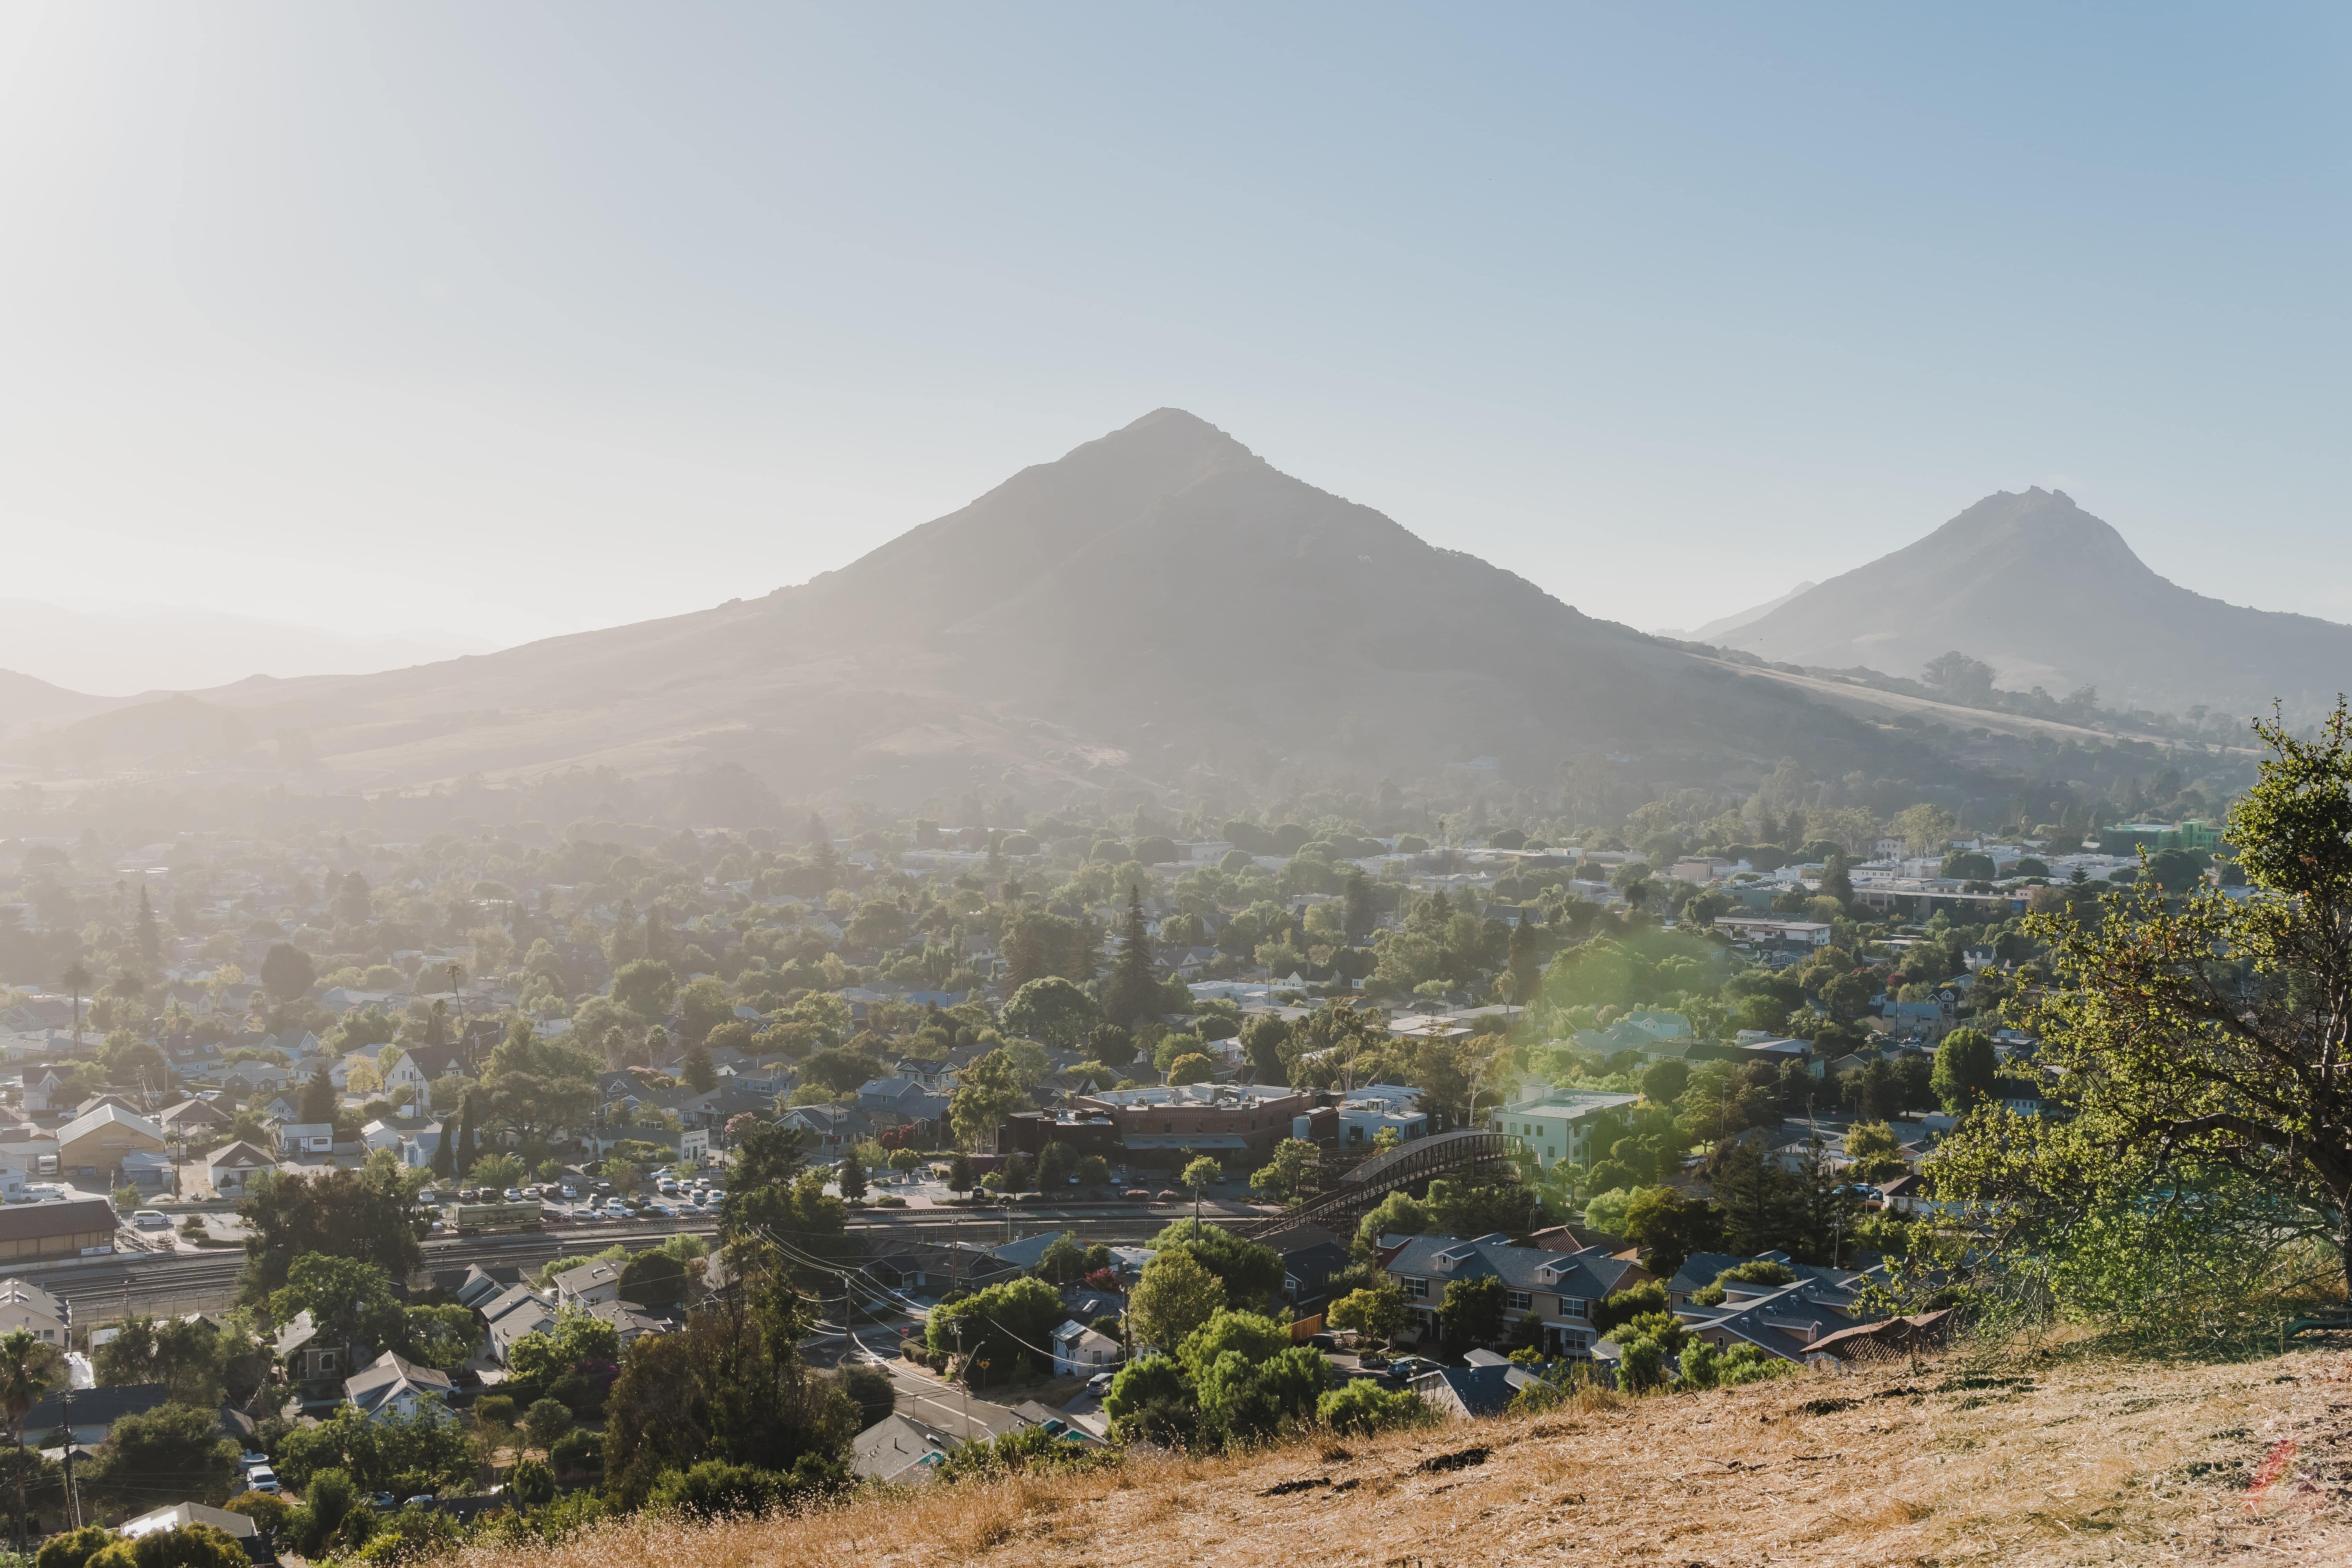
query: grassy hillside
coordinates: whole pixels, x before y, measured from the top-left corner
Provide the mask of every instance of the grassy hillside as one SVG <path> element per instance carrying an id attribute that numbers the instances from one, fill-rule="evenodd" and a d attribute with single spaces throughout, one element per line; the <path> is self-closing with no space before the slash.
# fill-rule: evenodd
<path id="1" fill-rule="evenodd" d="M 639 1518 L 548 1548 L 495 1552 L 499 1568 L 701 1568 L 776 1563 L 844 1568 L 971 1563 L 1176 1564 L 2036 1564 L 2198 1563 L 2262 1552 L 2286 1562 L 2352 1562 L 2352 1469 L 2339 1446 L 2352 1436 L 2352 1355 L 2336 1349 L 2221 1365 L 2062 1359 L 1991 1375 L 1953 1361 L 1865 1377 L 1807 1377 L 1721 1393 L 1624 1402 L 1605 1396 L 1541 1417 L 1450 1426 L 1368 1441 L 1307 1442 L 1237 1459 L 1138 1461 L 1092 1475 L 1018 1477 L 870 1500 L 791 1521 L 740 1521 L 703 1529 Z M 467 1568 L 491 1568 L 493 1552 L 476 1549 Z"/>

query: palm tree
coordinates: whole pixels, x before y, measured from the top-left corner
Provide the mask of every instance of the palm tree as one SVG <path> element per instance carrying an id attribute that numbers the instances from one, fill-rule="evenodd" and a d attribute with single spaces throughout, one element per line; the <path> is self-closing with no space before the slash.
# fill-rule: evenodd
<path id="1" fill-rule="evenodd" d="M 32 1408 L 63 1373 L 63 1360 L 53 1346 L 46 1344 L 27 1330 L 20 1329 L 0 1335 L 0 1418 L 5 1418 L 10 1437 L 16 1449 L 16 1547 L 21 1554 L 26 1541 L 26 1457 L 24 1452 L 24 1427 Z"/>
<path id="2" fill-rule="evenodd" d="M 61 984 L 68 987 L 73 997 L 75 1046 L 79 1047 L 81 1029 L 81 1000 L 91 985 L 92 974 L 81 961 L 76 960 L 69 964 L 61 978 Z"/>

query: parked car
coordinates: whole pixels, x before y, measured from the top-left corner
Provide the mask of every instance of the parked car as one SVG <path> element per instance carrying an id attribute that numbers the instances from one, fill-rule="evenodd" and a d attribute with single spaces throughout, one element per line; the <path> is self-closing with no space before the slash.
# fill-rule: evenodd
<path id="1" fill-rule="evenodd" d="M 1116 1374 L 1110 1372 L 1105 1372 L 1097 1374 L 1089 1379 L 1086 1386 L 1086 1393 L 1098 1398 L 1106 1394 L 1111 1385 Z"/>
<path id="2" fill-rule="evenodd" d="M 159 1211 L 142 1208 L 132 1215 L 131 1223 L 134 1227 L 144 1230 L 169 1229 L 172 1223 L 169 1216 Z"/>
<path id="3" fill-rule="evenodd" d="M 662 1195 L 668 1196 L 677 1194 L 680 1189 L 675 1178 L 664 1177 L 657 1182 L 657 1190 Z"/>
<path id="4" fill-rule="evenodd" d="M 392 1511 L 399 1506 L 398 1500 L 394 1494 L 388 1492 L 377 1492 L 371 1497 L 371 1504 L 376 1510 L 382 1511 Z"/>
<path id="5" fill-rule="evenodd" d="M 267 1464 L 254 1467 L 246 1473 L 246 1489 L 268 1494 L 275 1494 L 280 1490 L 280 1484 L 272 1468 Z"/>
<path id="6" fill-rule="evenodd" d="M 560 1196 L 566 1201 L 575 1201 L 580 1195 L 577 1184 L 571 1182 L 564 1182 L 560 1188 Z"/>
<path id="7" fill-rule="evenodd" d="M 524 1201 L 524 1194 L 520 1188 L 509 1187 L 504 1190 L 502 1196 L 504 1201 L 509 1203 L 517 1203 Z"/>

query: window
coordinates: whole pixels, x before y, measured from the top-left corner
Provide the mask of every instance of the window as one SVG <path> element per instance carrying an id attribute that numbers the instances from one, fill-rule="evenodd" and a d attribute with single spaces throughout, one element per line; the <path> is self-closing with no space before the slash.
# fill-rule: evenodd
<path id="1" fill-rule="evenodd" d="M 1588 1302 L 1583 1299 L 1562 1298 L 1561 1302 L 1562 1316 L 1572 1319 L 1582 1320 L 1588 1317 Z"/>
<path id="2" fill-rule="evenodd" d="M 1403 1281 L 1404 1292 L 1408 1298 L 1415 1300 L 1427 1300 L 1429 1293 L 1427 1279 L 1408 1277 Z"/>
<path id="3" fill-rule="evenodd" d="M 1506 1292 L 1506 1304 L 1507 1310 L 1524 1312 L 1529 1310 L 1532 1305 L 1530 1293 L 1526 1291 L 1511 1290 Z"/>

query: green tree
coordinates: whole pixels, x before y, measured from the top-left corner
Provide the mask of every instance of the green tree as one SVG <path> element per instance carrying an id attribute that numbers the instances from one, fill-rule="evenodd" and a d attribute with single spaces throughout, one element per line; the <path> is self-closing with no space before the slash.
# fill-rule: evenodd
<path id="1" fill-rule="evenodd" d="M 866 1196 L 868 1190 L 867 1175 L 863 1161 L 854 1153 L 841 1160 L 836 1169 L 836 1184 L 840 1196 L 848 1200 L 861 1200 Z"/>
<path id="2" fill-rule="evenodd" d="M 2000 1062 L 1991 1038 L 1979 1029 L 1964 1026 L 1949 1031 L 1937 1047 L 1932 1081 L 1934 1092 L 1947 1111 L 1960 1115 L 1996 1096 Z"/>
<path id="3" fill-rule="evenodd" d="M 1438 1313 L 1440 1331 L 1448 1348 L 1456 1353 L 1481 1346 L 1490 1346 L 1503 1338 L 1506 1309 L 1505 1286 L 1500 1279 L 1490 1275 L 1479 1279 L 1452 1280 L 1445 1286 Z"/>
<path id="4" fill-rule="evenodd" d="M 328 1072 L 321 1068 L 304 1080 L 297 1097 L 297 1115 L 305 1124 L 315 1125 L 330 1124 L 334 1121 L 339 1106 L 340 1098 Z"/>
<path id="5" fill-rule="evenodd" d="M 35 1561 L 36 1568 L 85 1568 L 90 1560 L 121 1539 L 115 1532 L 92 1523 L 52 1537 L 42 1544 Z"/>
<path id="6" fill-rule="evenodd" d="M 718 1072 L 706 1044 L 698 1041 L 688 1047 L 680 1062 L 680 1078 L 698 1093 L 707 1093 L 717 1087 Z"/>
<path id="7" fill-rule="evenodd" d="M 509 1353 L 509 1364 L 517 1376 L 541 1387 L 551 1385 L 569 1373 L 587 1368 L 610 1367 L 621 1359 L 617 1331 L 611 1323 L 581 1310 L 563 1311 L 552 1324 L 516 1340 Z"/>
<path id="8" fill-rule="evenodd" d="M 310 1312 L 322 1343 L 400 1346 L 405 1335 L 402 1307 L 381 1271 L 356 1258 L 315 1253 L 298 1256 L 288 1268 L 288 1282 L 268 1298 L 269 1317 L 279 1323 L 289 1322 L 303 1310 Z"/>
<path id="9" fill-rule="evenodd" d="M 544 1452 L 551 1449 L 556 1440 L 575 1425 L 573 1415 L 566 1405 L 552 1398 L 543 1398 L 534 1402 L 524 1415 L 522 1425 L 531 1445 Z"/>
<path id="10" fill-rule="evenodd" d="M 1118 956 L 1103 987 L 1103 1015 L 1107 1021 L 1131 1028 L 1139 1023 L 1157 1020 L 1161 1013 L 1160 983 L 1153 959 L 1142 905 L 1140 885 L 1131 886 Z"/>
<path id="11" fill-rule="evenodd" d="M 949 1117 L 959 1143 L 968 1150 L 992 1145 L 1006 1117 L 1030 1107 L 1030 1100 L 1013 1055 L 1001 1047 L 978 1058 L 965 1069 L 950 1100 Z"/>
<path id="12" fill-rule="evenodd" d="M 1853 1179 L 1876 1184 L 1891 1181 L 1906 1173 L 1909 1167 L 1901 1153 L 1901 1145 L 1891 1127 L 1885 1121 L 1856 1122 L 1844 1136 L 1843 1150 L 1852 1163 L 1848 1169 Z"/>
<path id="13" fill-rule="evenodd" d="M 1690 1070 L 1687 1062 L 1678 1058 L 1667 1058 L 1653 1063 L 1643 1073 L 1640 1082 L 1643 1094 L 1655 1104 L 1671 1107 L 1689 1087 Z"/>
<path id="14" fill-rule="evenodd" d="M 247 1224 L 247 1261 L 238 1286 L 245 1300 L 257 1303 L 286 1284 L 293 1260 L 306 1253 L 357 1259 L 389 1278 L 404 1280 L 423 1266 L 423 1251 L 398 1171 L 372 1165 L 357 1170 L 339 1170 L 306 1179 L 280 1173 L 238 1204 L 237 1213 Z"/>
<path id="15" fill-rule="evenodd" d="M 658 1313 L 676 1306 L 685 1298 L 690 1279 L 685 1261 L 658 1248 L 633 1254 L 623 1267 L 620 1282 L 621 1299 Z"/>
<path id="16" fill-rule="evenodd" d="M 656 959 L 641 958 L 622 965 L 614 974 L 611 994 L 614 1001 L 646 1023 L 657 1022 L 667 1016 L 677 994 L 677 978 L 667 963 Z"/>
<path id="17" fill-rule="evenodd" d="M 1102 1405 L 1115 1433 L 1123 1439 L 1141 1439 L 1178 1448 L 1191 1441 L 1198 1426 L 1198 1406 L 1191 1379 L 1173 1356 L 1155 1352 L 1129 1361 L 1117 1373 Z"/>
<path id="18" fill-rule="evenodd" d="M 221 1400 L 226 1352 L 218 1330 L 202 1317 L 184 1321 L 137 1315 L 119 1322 L 115 1335 L 92 1356 L 96 1382 L 104 1386 L 161 1382 L 173 1402 L 194 1405 L 215 1405 Z"/>
<path id="19" fill-rule="evenodd" d="M 1271 1305 L 1280 1298 L 1285 1275 L 1280 1257 L 1268 1247 L 1219 1226 L 1196 1226 L 1192 1220 L 1177 1220 L 1164 1226 L 1149 1245 L 1160 1254 L 1181 1251 L 1188 1254 L 1221 1280 L 1227 1300 L 1237 1308 Z"/>
<path id="20" fill-rule="evenodd" d="M 960 1373 L 967 1383 L 1003 1382 L 1035 1361 L 1066 1313 L 1057 1292 L 1041 1279 L 1024 1277 L 991 1285 L 972 1294 L 933 1309 L 926 1325 L 926 1342 L 935 1353 L 961 1355 Z"/>
<path id="21" fill-rule="evenodd" d="M 1314 1143 L 1297 1139 L 1286 1139 L 1276 1146 L 1270 1162 L 1252 1175 L 1252 1185 L 1287 1200 L 1295 1196 L 1306 1174 L 1319 1163 L 1319 1151 Z"/>
<path id="22" fill-rule="evenodd" d="M 226 1500 L 236 1474 L 238 1444 L 221 1436 L 214 1407 L 170 1404 L 142 1414 L 117 1418 L 101 1447 L 91 1480 L 93 1487 L 131 1505 L 141 1506 L 161 1487 L 169 1488 L 184 1499 L 215 1506 Z"/>
<path id="23" fill-rule="evenodd" d="M 59 1348 L 42 1342 L 27 1330 L 17 1329 L 0 1335 L 0 1416 L 5 1416 L 11 1443 L 15 1446 L 16 1536 L 20 1550 L 26 1538 L 26 1485 L 32 1467 L 24 1451 L 25 1426 L 31 1409 L 48 1390 L 68 1380 L 68 1369 Z"/>
<path id="24" fill-rule="evenodd" d="M 1070 1047 L 1081 1044 L 1100 1019 L 1093 1001 L 1068 979 L 1050 975 L 1023 984 L 1011 998 L 1003 1012 L 1005 1029 L 1052 1047 Z"/>
<path id="25" fill-rule="evenodd" d="M 266 993 L 281 1006 L 303 998 L 316 982 L 315 969 L 310 955 L 289 943 L 278 942 L 271 945 L 265 954 L 259 968 L 259 978 Z"/>
<path id="26" fill-rule="evenodd" d="M 1357 1331 L 1382 1343 L 1405 1325 L 1409 1310 L 1402 1290 L 1392 1280 L 1383 1280 L 1379 1286 L 1357 1289 L 1331 1304 L 1327 1313 L 1327 1325 L 1332 1329 Z"/>
<path id="27" fill-rule="evenodd" d="M 1720 1147 L 1712 1163 L 1711 1183 L 1715 1201 L 1722 1212 L 1726 1247 L 1732 1252 L 1746 1255 L 1778 1249 L 1787 1244 L 1791 1227 L 1791 1196 L 1786 1176 L 1755 1139 L 1731 1142 Z"/>
<path id="28" fill-rule="evenodd" d="M 1034 1270 L 1038 1277 L 1055 1285 L 1063 1286 L 1077 1283 L 1086 1275 L 1086 1250 L 1077 1241 L 1075 1232 L 1066 1231 L 1055 1239 L 1041 1255 Z"/>
<path id="29" fill-rule="evenodd" d="M 1171 1248 L 1160 1252 L 1146 1267 L 1129 1300 L 1128 1316 L 1137 1342 L 1171 1351 L 1224 1306 L 1228 1296 L 1223 1283 L 1187 1250 Z"/>
<path id="30" fill-rule="evenodd" d="M 546 1507 L 555 1498 L 557 1488 L 555 1477 L 549 1465 L 526 1458 L 519 1460 L 509 1471 L 506 1483 L 509 1495 L 523 1509 L 535 1510 Z"/>
<path id="31" fill-rule="evenodd" d="M 1387 1430 L 1420 1425 L 1434 1418 L 1431 1405 L 1410 1389 L 1387 1389 L 1371 1378 L 1352 1378 L 1320 1395 L 1316 1411 L 1318 1422 L 1337 1435 L 1371 1435 Z"/>
<path id="32" fill-rule="evenodd" d="M 2352 1007 L 2352 718 L 2343 706 L 2308 740 L 2273 721 L 2256 726 L 2269 751 L 2253 786 L 2230 812 L 2223 837 L 2256 895 L 2240 901 L 2213 889 L 2189 892 L 2177 906 L 2147 883 L 2103 896 L 2093 921 L 2070 904 L 2026 918 L 2026 934 L 2047 944 L 2055 979 L 2031 1013 L 2053 1114 L 2032 1119 L 1989 1111 L 1949 1136 L 1926 1164 L 1938 1195 L 1989 1226 L 1984 1253 L 2095 1310 L 2163 1319 L 2153 1275 L 2171 1274 L 2173 1321 L 2217 1322 L 2278 1289 L 2279 1268 L 2318 1242 L 2332 1272 L 2352 1274 L 2352 1087 L 2343 1068 L 2346 1021 Z"/>
<path id="33" fill-rule="evenodd" d="M 1720 1214 L 1711 1204 L 1686 1196 L 1666 1186 L 1642 1188 L 1628 1205 L 1622 1228 L 1623 1237 L 1642 1251 L 1643 1266 L 1654 1274 L 1672 1275 L 1694 1253 L 1711 1250 L 1721 1245 L 1723 1226 Z"/>
<path id="34" fill-rule="evenodd" d="M 1311 1346 L 1289 1346 L 1261 1360 L 1231 1349 L 1200 1367 L 1192 1378 L 1203 1436 L 1232 1446 L 1245 1445 L 1270 1436 L 1278 1430 L 1312 1415 L 1330 1378 L 1329 1363 Z"/>

